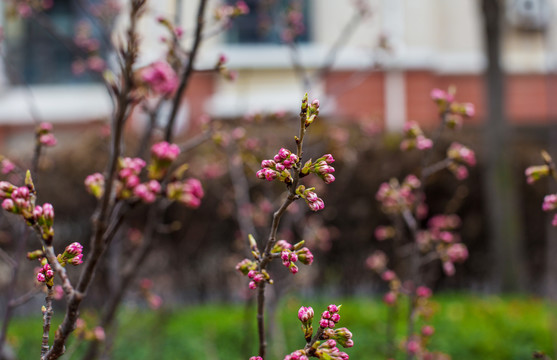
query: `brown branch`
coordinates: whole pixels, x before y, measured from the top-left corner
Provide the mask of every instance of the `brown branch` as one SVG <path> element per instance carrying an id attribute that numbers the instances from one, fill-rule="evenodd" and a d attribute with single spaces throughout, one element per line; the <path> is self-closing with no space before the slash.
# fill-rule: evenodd
<path id="1" fill-rule="evenodd" d="M 118 92 L 117 107 L 113 117 L 112 139 L 110 156 L 105 173 L 105 191 L 93 216 L 94 229 L 91 239 L 91 251 L 88 257 L 75 290 L 69 298 L 64 319 L 57 330 L 53 345 L 41 360 L 49 360 L 56 359 L 64 353 L 66 339 L 74 329 L 79 313 L 79 307 L 95 273 L 99 261 L 105 249 L 103 239 L 108 223 L 108 218 L 111 206 L 114 202 L 113 186 L 116 176 L 117 162 L 121 152 L 121 142 L 123 127 L 131 108 L 132 101 L 129 95 L 134 88 L 133 68 L 138 52 L 138 40 L 136 32 L 137 20 L 144 10 L 145 0 L 133 0 L 130 15 L 130 25 L 127 32 L 128 40 L 127 49 L 123 50 L 124 57 L 123 80 L 122 89 Z"/>
<path id="2" fill-rule="evenodd" d="M 174 125 L 176 116 L 191 77 L 193 70 L 194 64 L 201 41 L 204 24 L 204 16 L 207 3 L 207 0 L 200 0 L 197 17 L 195 36 L 186 69 L 183 74 L 179 87 L 173 101 L 172 108 L 165 131 L 165 140 L 170 143 L 172 139 L 173 124 Z"/>
<path id="3" fill-rule="evenodd" d="M 47 294 L 45 298 L 45 307 L 43 310 L 43 331 L 41 349 L 41 358 L 48 352 L 49 348 L 49 336 L 51 324 L 51 320 L 53 312 L 52 306 L 53 294 L 53 290 L 51 286 L 47 286 Z"/>

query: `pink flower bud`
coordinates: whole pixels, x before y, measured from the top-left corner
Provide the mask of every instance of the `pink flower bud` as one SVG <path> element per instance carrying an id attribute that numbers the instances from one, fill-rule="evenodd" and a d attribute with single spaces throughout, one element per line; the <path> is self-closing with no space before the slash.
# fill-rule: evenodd
<path id="1" fill-rule="evenodd" d="M 328 319 L 326 320 L 330 319 L 331 315 L 331 313 L 330 312 L 326 310 L 327 311 L 325 311 L 321 314 L 321 318 L 324 319 Z"/>
<path id="2" fill-rule="evenodd" d="M 389 282 L 395 279 L 396 277 L 396 276 L 395 272 L 391 270 L 387 270 L 381 274 L 381 278 L 385 281 Z"/>
<path id="3" fill-rule="evenodd" d="M 253 290 L 257 288 L 257 284 L 253 281 L 250 281 L 249 284 L 249 289 Z"/>
<path id="4" fill-rule="evenodd" d="M 337 313 L 335 313 L 331 315 L 331 321 L 336 322 L 334 323 L 338 323 L 340 319 L 340 315 Z"/>
<path id="5" fill-rule="evenodd" d="M 329 326 L 329 321 L 326 319 L 324 319 L 322 318 L 319 323 L 320 325 L 320 327 L 324 328 L 328 328 Z"/>
<path id="6" fill-rule="evenodd" d="M 46 280 L 45 276 L 42 272 L 38 272 L 40 273 L 37 273 L 37 281 L 40 282 L 45 282 Z"/>
<path id="7" fill-rule="evenodd" d="M 420 349 L 420 345 L 417 341 L 413 340 L 409 340 L 407 344 L 407 349 L 408 353 L 412 354 L 416 354 Z"/>
<path id="8" fill-rule="evenodd" d="M 432 290 L 427 287 L 423 286 L 419 286 L 416 290 L 416 295 L 419 297 L 424 298 L 428 298 L 432 296 Z"/>
<path id="9" fill-rule="evenodd" d="M 46 221 L 53 221 L 54 217 L 54 210 L 53 206 L 49 203 L 45 203 L 43 206 L 43 215 Z"/>
<path id="10" fill-rule="evenodd" d="M 327 309 L 328 309 L 329 312 L 333 313 L 337 313 L 339 311 L 339 307 L 333 304 L 330 304 Z"/>
<path id="11" fill-rule="evenodd" d="M 387 305 L 392 305 L 396 302 L 397 298 L 397 296 L 395 292 L 390 291 L 384 295 L 383 300 Z"/>
<path id="12" fill-rule="evenodd" d="M 433 335 L 435 331 L 433 327 L 429 325 L 426 325 L 422 327 L 421 332 L 424 336 L 428 337 Z"/>
<path id="13" fill-rule="evenodd" d="M 299 310 L 298 313 L 298 317 L 301 322 L 305 323 L 307 322 L 314 317 L 314 312 L 312 308 L 310 307 L 306 307 L 302 306 Z"/>

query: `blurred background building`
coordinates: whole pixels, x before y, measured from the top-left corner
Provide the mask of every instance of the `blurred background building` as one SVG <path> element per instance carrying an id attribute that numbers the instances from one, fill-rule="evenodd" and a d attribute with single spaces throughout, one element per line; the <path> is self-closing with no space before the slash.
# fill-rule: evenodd
<path id="1" fill-rule="evenodd" d="M 207 19 L 207 27 L 215 33 L 203 43 L 197 69 L 208 69 L 214 66 L 220 53 L 227 55 L 229 68 L 238 72 L 238 79 L 232 82 L 220 76 L 203 74 L 196 77 L 194 87 L 188 91 L 188 102 L 181 118 L 184 130 L 203 113 L 221 117 L 238 117 L 247 113 L 295 110 L 301 94 L 307 91 L 326 100 L 324 111 L 346 118 L 369 117 L 391 130 L 400 128 L 407 119 L 428 123 L 435 119 L 435 109 L 429 105 L 429 91 L 435 87 L 457 86 L 460 99 L 476 103 L 479 122 L 486 116 L 482 74 L 486 67 L 481 1 L 463 0 L 362 0 L 359 5 L 349 0 L 304 0 L 300 9 L 305 30 L 293 47 L 284 43 L 282 33 L 286 15 L 282 14 L 291 1 L 247 1 L 251 13 L 234 20 L 230 28 L 222 32 L 213 16 Z M 65 44 L 55 40 L 46 28 L 32 21 L 13 20 L 0 7 L 5 38 L 3 46 L 2 83 L 0 90 L 0 124 L 6 129 L 31 123 L 31 110 L 44 120 L 56 123 L 79 123 L 105 118 L 110 114 L 111 104 L 102 85 L 89 76 L 76 76 L 71 73 L 72 56 Z M 551 19 L 557 5 L 556 0 L 509 0 L 505 2 L 503 41 L 503 67 L 507 75 L 506 92 L 508 117 L 516 124 L 544 124 L 557 113 L 556 105 L 551 101 L 552 85 L 550 76 L 555 70 L 555 63 L 557 25 Z M 149 3 L 151 13 L 178 21 L 185 31 L 184 42 L 191 40 L 195 22 L 196 0 L 158 0 Z M 86 17 L 80 1 L 56 0 L 50 12 L 62 33 L 72 36 L 79 21 Z M 164 28 L 151 19 L 141 24 L 144 33 L 142 59 L 145 64 L 160 58 L 165 50 L 160 38 L 165 34 Z M 310 84 L 304 84 L 293 64 L 316 74 Z M 211 15 L 224 2 L 210 1 Z M 330 71 L 320 71 L 330 60 L 334 59 Z M 369 16 L 362 13 L 364 8 L 370 8 Z M 349 37 L 342 31 L 349 27 Z"/>

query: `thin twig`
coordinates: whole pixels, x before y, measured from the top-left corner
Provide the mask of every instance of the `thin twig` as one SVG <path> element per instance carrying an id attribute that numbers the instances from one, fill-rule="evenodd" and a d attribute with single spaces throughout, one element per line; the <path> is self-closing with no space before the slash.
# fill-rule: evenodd
<path id="1" fill-rule="evenodd" d="M 171 142 L 173 128 L 177 114 L 190 80 L 193 73 L 195 59 L 202 40 L 202 34 L 205 21 L 204 20 L 204 16 L 207 3 L 207 0 L 200 0 L 199 6 L 197 14 L 197 19 L 195 35 L 186 70 L 184 72 L 179 86 L 173 101 L 172 108 L 165 131 L 165 139 L 167 142 Z"/>

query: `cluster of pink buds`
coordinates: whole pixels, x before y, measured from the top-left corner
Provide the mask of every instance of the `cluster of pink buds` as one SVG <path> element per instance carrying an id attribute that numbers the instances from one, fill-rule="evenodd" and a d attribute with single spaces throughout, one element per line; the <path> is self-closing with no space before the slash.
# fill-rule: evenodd
<path id="1" fill-rule="evenodd" d="M 302 330 L 307 343 L 312 345 L 311 347 L 307 346 L 303 349 L 297 350 L 286 356 L 283 360 L 308 360 L 310 356 L 325 360 L 345 360 L 350 359 L 348 355 L 337 348 L 337 343 L 346 348 L 352 347 L 354 343 L 352 339 L 352 333 L 346 328 L 333 329 L 340 318 L 339 311 L 341 306 L 332 304 L 321 314 L 320 328 L 312 344 L 312 337 L 313 332 L 312 323 L 314 316 L 314 310 L 310 307 L 302 306 L 298 311 L 298 318 L 302 323 Z"/>
<path id="2" fill-rule="evenodd" d="M 432 140 L 426 137 L 417 122 L 413 121 L 409 121 L 404 124 L 403 130 L 403 139 L 400 145 L 400 149 L 404 151 L 411 150 L 416 148 L 419 150 L 424 150 L 432 148 L 433 144 Z"/>
<path id="3" fill-rule="evenodd" d="M 285 16 L 285 27 L 281 34 L 281 38 L 283 42 L 287 43 L 291 43 L 295 41 L 298 36 L 302 35 L 305 31 L 304 16 L 301 10 L 299 5 L 296 3 L 292 3 L 292 6 L 288 10 Z"/>
<path id="4" fill-rule="evenodd" d="M 169 183 L 166 190 L 167 192 L 167 198 L 178 201 L 182 203 L 191 208 L 196 208 L 200 206 L 201 200 L 204 196 L 204 192 L 201 183 L 198 179 L 193 178 L 189 178 L 182 181 L 176 181 Z"/>
<path id="5" fill-rule="evenodd" d="M 545 164 L 543 165 L 531 166 L 526 169 L 525 174 L 527 177 L 527 183 L 532 184 L 536 181 L 542 178 L 551 175 L 555 179 L 557 179 L 555 172 L 555 166 L 551 157 L 545 150 L 541 154 L 544 160 Z M 543 211 L 551 211 L 557 209 L 557 194 L 549 194 L 544 197 L 544 199 L 542 207 Z M 557 227 L 557 214 L 555 214 L 552 220 L 552 225 Z"/>
<path id="6" fill-rule="evenodd" d="M 165 61 L 158 61 L 140 70 L 140 78 L 145 84 L 154 94 L 168 97 L 172 95 L 178 87 L 179 83 L 179 80 L 177 75 L 173 68 Z"/>
<path id="7" fill-rule="evenodd" d="M 301 116 L 304 121 L 304 125 L 307 129 L 315 120 L 319 114 L 320 103 L 318 99 L 314 99 L 310 105 L 307 92 L 302 100 L 301 109 Z"/>
<path id="8" fill-rule="evenodd" d="M 393 238 L 396 234 L 394 227 L 390 226 L 379 226 L 375 228 L 374 234 L 375 238 L 379 241 L 385 241 L 385 240 Z"/>
<path id="9" fill-rule="evenodd" d="M 46 259 L 43 259 L 41 263 L 42 266 L 37 274 L 36 278 L 38 282 L 42 283 L 46 283 L 47 286 L 52 287 L 54 283 L 53 281 L 54 275 L 54 273 L 50 265 L 50 264 L 47 263 Z"/>
<path id="10" fill-rule="evenodd" d="M 416 194 L 413 192 L 421 186 L 419 179 L 413 175 L 408 175 L 400 185 L 398 180 L 394 178 L 387 182 L 381 184 L 376 194 L 376 198 L 381 204 L 383 211 L 388 214 L 398 214 L 407 209 L 412 209 L 416 206 L 418 206 L 418 210 L 424 211 L 422 204 L 415 204 L 416 200 Z"/>
<path id="11" fill-rule="evenodd" d="M 338 348 L 335 340 L 329 339 L 319 344 L 315 352 L 315 356 L 320 359 L 341 360 L 349 360 L 349 355 Z"/>
<path id="12" fill-rule="evenodd" d="M 29 225 L 37 224 L 40 227 L 42 238 L 50 245 L 54 235 L 53 223 L 54 219 L 54 209 L 51 204 L 46 203 L 42 206 L 35 206 L 35 189 L 31 177 L 30 171 L 27 171 L 24 186 L 18 187 L 8 182 L 4 181 L 0 182 L 0 200 L 2 200 L 2 208 L 7 211 L 16 214 L 21 215 Z"/>
<path id="13" fill-rule="evenodd" d="M 75 334 L 79 339 L 83 339 L 87 341 L 97 341 L 101 342 L 106 339 L 106 335 L 104 330 L 101 326 L 97 326 L 90 330 L 87 326 L 86 321 L 79 317 L 76 322 Z"/>
<path id="14" fill-rule="evenodd" d="M 304 350 L 296 350 L 290 354 L 285 356 L 284 360 L 309 360 L 308 356 L 306 355 L 306 351 Z"/>
<path id="15" fill-rule="evenodd" d="M 85 55 L 86 59 L 78 59 L 72 63 L 72 71 L 74 75 L 79 75 L 83 73 L 88 69 L 92 71 L 99 72 L 105 71 L 106 63 L 100 55 L 100 41 L 93 37 L 92 25 L 86 21 L 80 21 L 76 26 L 74 38 L 74 42 L 78 48 L 80 48 Z"/>
<path id="16" fill-rule="evenodd" d="M 304 247 L 305 241 L 303 240 L 293 245 L 284 240 L 279 240 L 275 245 L 271 251 L 272 254 L 280 254 L 280 256 L 284 266 L 285 266 L 294 274 L 298 273 L 298 268 L 295 264 L 295 262 L 299 261 L 305 265 L 312 265 L 314 257 L 310 250 L 306 247 Z"/>
<path id="17" fill-rule="evenodd" d="M 320 198 L 317 195 L 313 190 L 316 188 L 306 188 L 301 184 L 296 190 L 296 194 L 305 200 L 309 208 L 313 211 L 317 211 L 322 210 L 325 206 L 324 201 Z"/>
<path id="18" fill-rule="evenodd" d="M 6 158 L 5 158 L 0 161 L 0 172 L 3 174 L 8 174 L 15 170 L 16 165 L 8 159 Z"/>
<path id="19" fill-rule="evenodd" d="M 155 179 L 159 180 L 163 178 L 166 174 L 168 169 L 172 163 L 178 156 L 180 153 L 180 148 L 175 144 L 171 144 L 165 141 L 156 143 L 152 146 L 151 151 L 151 162 L 148 168 L 149 176 L 150 179 Z"/>
<path id="20" fill-rule="evenodd" d="M 314 162 L 310 160 L 307 161 L 301 171 L 302 175 L 306 175 L 310 173 L 313 173 L 317 175 L 327 184 L 329 184 L 335 181 L 335 178 L 333 174 L 335 171 L 334 167 L 330 166 L 335 160 L 331 154 L 326 154 L 321 157 Z"/>
<path id="21" fill-rule="evenodd" d="M 241 1 L 237 1 L 235 5 L 222 5 L 216 8 L 214 15 L 214 18 L 219 21 L 228 21 L 233 18 L 243 15 L 248 14 L 250 9 L 245 2 L 240 0 Z"/>
<path id="22" fill-rule="evenodd" d="M 420 250 L 424 253 L 432 250 L 436 251 L 443 264 L 443 269 L 446 275 L 451 276 L 455 274 L 455 263 L 463 263 L 468 257 L 468 251 L 465 245 L 461 243 L 459 236 L 453 232 L 460 226 L 461 222 L 460 218 L 456 215 L 436 215 L 431 218 L 428 223 L 428 229 L 419 232 L 416 240 Z"/>
<path id="23" fill-rule="evenodd" d="M 461 116 L 470 117 L 474 116 L 475 112 L 474 105 L 470 103 L 456 103 L 454 100 L 454 90 L 450 89 L 446 91 L 439 89 L 433 89 L 431 92 L 431 98 L 437 105 L 439 109 L 439 114 L 445 114 Z M 450 121 L 458 127 L 460 123 L 459 119 L 454 119 Z M 451 123 L 446 124 L 451 126 Z"/>
<path id="24" fill-rule="evenodd" d="M 83 247 L 79 242 L 74 242 L 66 247 L 64 253 L 58 255 L 57 259 L 59 263 L 63 266 L 70 264 L 76 266 L 83 263 Z"/>
<path id="25" fill-rule="evenodd" d="M 51 147 L 56 145 L 57 141 L 52 132 L 53 127 L 51 123 L 47 122 L 44 122 L 40 123 L 36 131 L 38 142 L 43 146 Z"/>
<path id="26" fill-rule="evenodd" d="M 527 182 L 528 184 L 532 184 L 540 179 L 549 175 L 550 175 L 551 171 L 550 167 L 547 165 L 540 165 L 538 166 L 532 166 L 528 167 L 525 171 L 525 174 L 527 178 Z"/>
<path id="27" fill-rule="evenodd" d="M 262 360 L 264 359 L 260 356 L 253 356 L 248 360 Z"/>
<path id="28" fill-rule="evenodd" d="M 87 176 L 84 183 L 85 183 L 86 189 L 87 191 L 97 198 L 99 198 L 103 195 L 104 191 L 105 181 L 104 176 L 100 173 L 95 173 Z"/>
<path id="29" fill-rule="evenodd" d="M 119 168 L 118 175 L 117 194 L 118 198 L 122 199 L 126 199 L 131 197 L 133 193 L 134 188 L 140 184 L 140 180 L 139 176 L 142 170 L 146 166 L 145 161 L 139 158 L 134 158 L 127 157 L 119 159 Z"/>
<path id="30" fill-rule="evenodd" d="M 289 184 L 292 182 L 292 176 L 289 170 L 299 161 L 298 157 L 289 150 L 281 148 L 272 160 L 263 160 L 261 164 L 262 169 L 257 172 L 256 175 L 259 179 L 264 179 L 271 181 L 277 179 L 282 182 Z"/>
<path id="31" fill-rule="evenodd" d="M 352 339 L 352 333 L 346 328 L 331 329 L 329 328 L 324 330 L 322 335 L 324 339 L 332 339 L 336 341 L 345 348 L 353 347 L 354 343 Z"/>
<path id="32" fill-rule="evenodd" d="M 227 63 L 228 59 L 225 54 L 221 54 L 219 57 L 215 67 L 216 70 L 227 79 L 230 81 L 234 81 L 237 79 L 238 75 L 237 71 L 230 70 L 227 68 L 225 64 Z"/>
<path id="33" fill-rule="evenodd" d="M 133 190 L 134 195 L 145 203 L 149 204 L 155 202 L 157 195 L 161 192 L 161 187 L 160 183 L 156 180 L 151 180 L 146 183 L 138 184 Z"/>
<path id="34" fill-rule="evenodd" d="M 384 295 L 383 300 L 386 304 L 390 306 L 395 304 L 398 298 L 398 295 L 401 290 L 401 283 L 398 277 L 394 271 L 388 269 L 387 266 L 388 259 L 385 253 L 379 250 L 377 250 L 369 256 L 366 260 L 366 266 L 372 270 L 380 276 L 382 280 L 388 283 L 390 290 Z"/>
<path id="35" fill-rule="evenodd" d="M 340 309 L 340 306 L 337 306 L 333 304 L 332 304 L 328 306 L 328 308 L 321 314 L 321 318 L 319 324 L 321 328 L 334 328 L 337 322 L 338 323 L 340 319 L 340 314 L 338 313 Z"/>
<path id="36" fill-rule="evenodd" d="M 250 289 L 256 289 L 259 283 L 265 281 L 271 284 L 274 283 L 265 269 L 260 272 L 257 270 L 258 266 L 256 262 L 248 259 L 245 259 L 236 265 L 236 270 L 240 271 L 250 279 L 249 286 Z"/>
<path id="37" fill-rule="evenodd" d="M 447 151 L 447 158 L 452 161 L 448 167 L 455 175 L 457 179 L 462 180 L 468 177 L 468 171 L 465 165 L 473 168 L 476 164 L 476 160 L 474 151 L 459 143 L 453 142 L 450 146 Z"/>
<path id="38" fill-rule="evenodd" d="M 314 310 L 310 307 L 305 307 L 303 306 L 299 309 L 298 314 L 298 319 L 301 321 L 302 325 L 302 331 L 304 332 L 304 336 L 307 342 L 311 339 L 313 332 L 312 322 L 313 320 L 314 314 Z"/>

